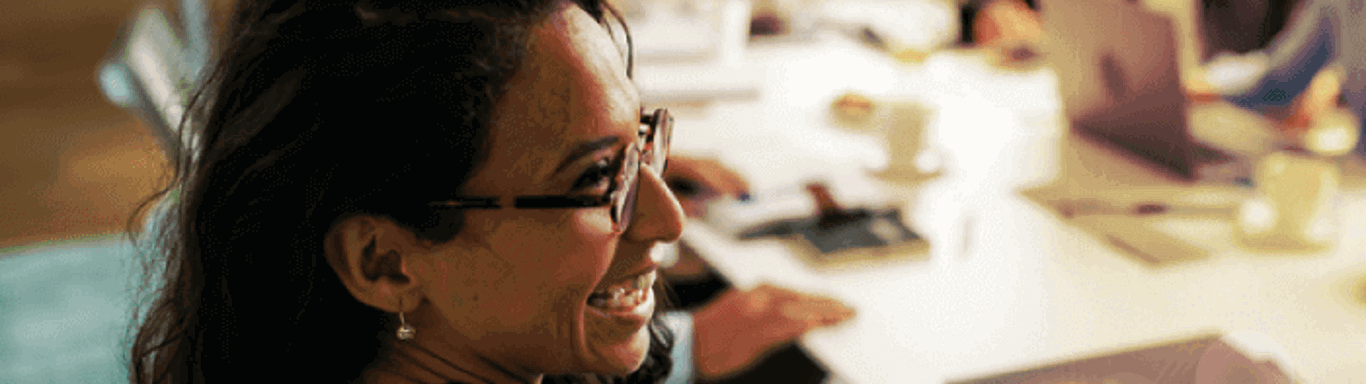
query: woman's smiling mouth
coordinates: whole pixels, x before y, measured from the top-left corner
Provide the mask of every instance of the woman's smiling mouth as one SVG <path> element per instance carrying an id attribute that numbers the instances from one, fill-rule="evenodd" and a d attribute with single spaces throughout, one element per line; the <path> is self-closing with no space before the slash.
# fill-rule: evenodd
<path id="1" fill-rule="evenodd" d="M 588 296 L 587 303 L 589 308 L 604 318 L 610 318 L 624 325 L 643 326 L 653 313 L 654 309 L 654 296 L 651 288 L 657 277 L 657 272 L 653 268 L 646 271 L 595 291 Z"/>

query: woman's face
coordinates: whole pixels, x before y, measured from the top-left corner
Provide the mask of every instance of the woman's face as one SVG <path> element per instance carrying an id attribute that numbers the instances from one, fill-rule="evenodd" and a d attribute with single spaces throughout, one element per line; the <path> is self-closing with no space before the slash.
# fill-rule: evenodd
<path id="1" fill-rule="evenodd" d="M 435 248 L 435 257 L 421 259 L 412 267 L 427 271 L 422 291 L 433 308 L 443 316 L 474 352 L 509 368 L 526 372 L 627 374 L 640 366 L 651 342 L 646 325 L 656 303 L 647 286 L 632 297 L 628 289 L 622 308 L 590 304 L 590 295 L 630 283 L 653 282 L 660 245 L 677 240 L 683 227 L 681 206 L 653 170 L 642 170 L 636 207 L 630 229 L 615 235 L 609 208 L 468 210 L 465 226 L 455 240 Z M 604 194 L 615 176 L 623 148 L 639 139 L 640 99 L 626 73 L 624 58 L 603 26 L 576 5 L 560 9 L 532 31 L 529 55 L 495 111 L 489 156 L 460 194 L 470 196 Z"/>

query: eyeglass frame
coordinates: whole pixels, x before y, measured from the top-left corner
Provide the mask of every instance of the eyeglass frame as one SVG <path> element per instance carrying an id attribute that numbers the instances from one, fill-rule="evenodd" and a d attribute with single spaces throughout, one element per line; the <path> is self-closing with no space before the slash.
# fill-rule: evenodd
<path id="1" fill-rule="evenodd" d="M 586 195 L 528 195 L 512 196 L 512 206 L 505 206 L 499 203 L 507 196 L 483 196 L 479 197 L 461 196 L 428 203 L 429 206 L 447 209 L 562 209 L 611 207 L 615 233 L 621 233 L 629 226 L 634 210 L 640 182 L 641 163 L 646 162 L 661 177 L 667 168 L 673 130 L 673 118 L 666 108 L 657 108 L 650 115 L 642 114 L 640 122 L 643 126 L 648 126 L 648 132 L 643 129 L 636 141 L 622 149 L 620 166 L 607 193 L 600 196 Z M 648 150 L 654 159 L 646 158 Z M 618 202 L 621 206 L 612 206 Z M 627 168 L 635 168 L 633 172 Z"/>

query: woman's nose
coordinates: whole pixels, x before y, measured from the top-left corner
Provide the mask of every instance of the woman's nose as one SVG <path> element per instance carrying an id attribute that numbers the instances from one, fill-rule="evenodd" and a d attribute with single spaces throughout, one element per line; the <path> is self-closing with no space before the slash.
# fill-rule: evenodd
<path id="1" fill-rule="evenodd" d="M 636 241 L 646 241 L 673 242 L 678 240 L 683 230 L 685 214 L 680 203 L 667 186 L 662 177 L 649 167 L 642 167 L 640 171 L 639 188 L 631 223 L 626 235 L 630 239 Z"/>

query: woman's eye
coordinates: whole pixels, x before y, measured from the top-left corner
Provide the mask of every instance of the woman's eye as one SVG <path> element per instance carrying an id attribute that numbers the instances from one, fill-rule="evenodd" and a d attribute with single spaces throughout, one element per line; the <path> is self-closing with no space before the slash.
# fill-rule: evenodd
<path id="1" fill-rule="evenodd" d="M 610 184 L 613 174 L 610 160 L 600 160 L 588 168 L 575 182 L 573 188 L 574 191 L 587 192 L 593 191 L 605 193 L 607 188 Z"/>

